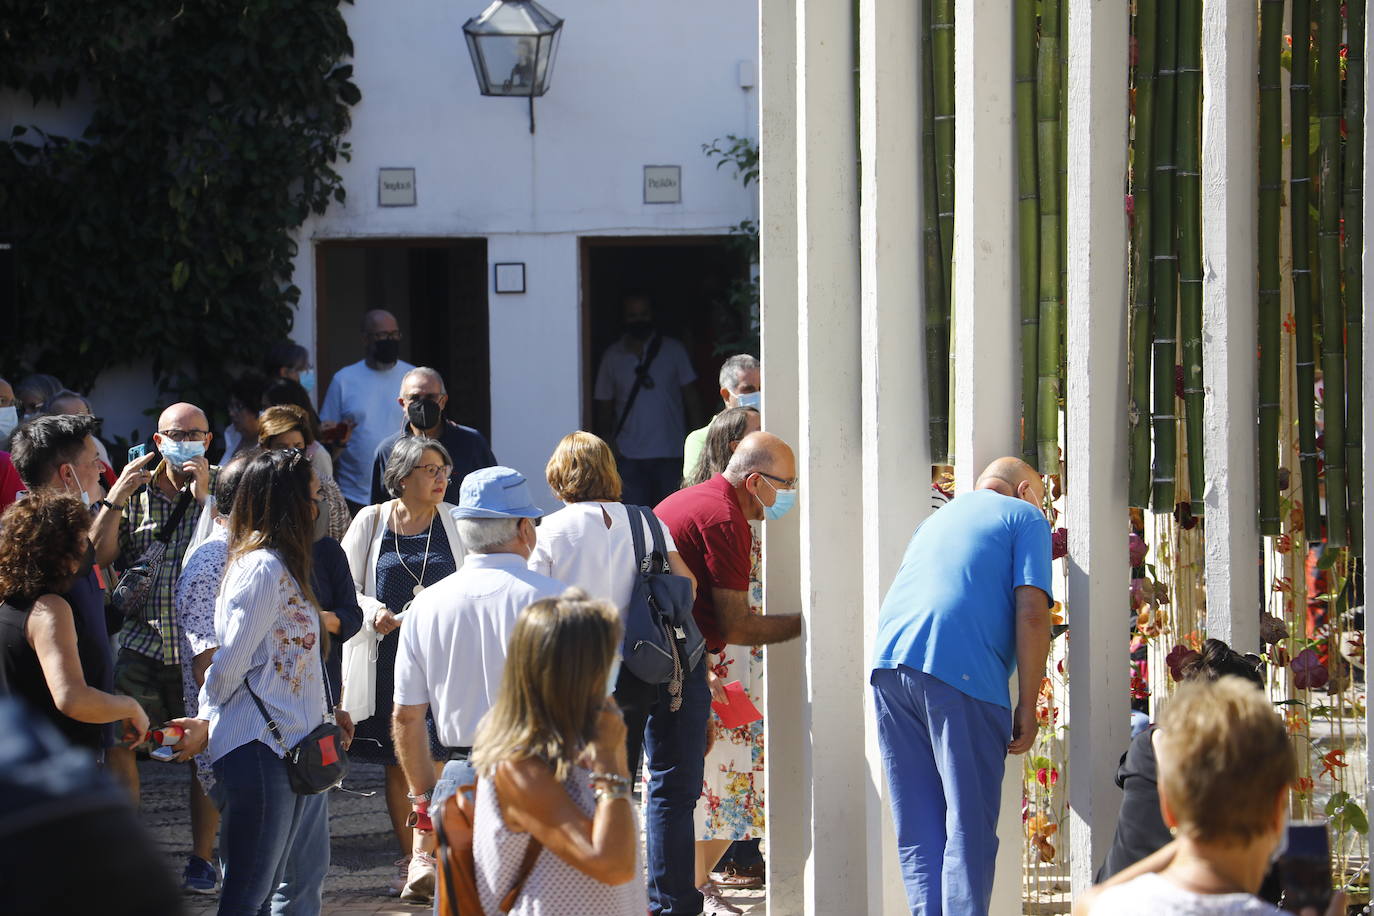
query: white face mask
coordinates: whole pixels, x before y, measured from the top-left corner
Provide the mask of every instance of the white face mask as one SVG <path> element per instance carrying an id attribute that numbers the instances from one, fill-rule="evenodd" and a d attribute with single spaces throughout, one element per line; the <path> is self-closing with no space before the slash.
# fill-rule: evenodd
<path id="1" fill-rule="evenodd" d="M 78 494 L 84 506 L 89 508 L 92 503 L 91 495 L 86 489 L 80 488 L 79 481 L 78 477 Z M 74 478 L 76 477 L 76 469 L 71 465 L 65 465 L 72 469 L 72 473 Z M 64 490 L 70 490 L 70 487 L 64 481 Z"/>
<path id="2" fill-rule="evenodd" d="M 0 440 L 6 439 L 18 425 L 18 409 L 14 404 L 6 407 L 0 407 Z"/>

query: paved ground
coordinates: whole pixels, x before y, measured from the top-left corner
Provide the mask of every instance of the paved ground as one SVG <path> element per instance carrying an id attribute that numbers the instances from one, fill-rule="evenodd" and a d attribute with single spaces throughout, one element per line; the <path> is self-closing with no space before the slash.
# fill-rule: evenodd
<path id="1" fill-rule="evenodd" d="M 428 912 L 428 908 L 402 904 L 383 895 L 383 889 L 394 874 L 395 847 L 380 791 L 382 787 L 382 768 L 363 764 L 354 764 L 348 782 L 349 789 L 379 792 L 371 799 L 334 791 L 330 799 L 331 812 L 332 864 L 325 888 L 325 913 L 333 916 L 408 916 Z M 143 788 L 143 817 L 178 876 L 190 851 L 190 833 L 186 794 L 187 768 L 143 760 L 139 765 Z M 730 899 L 752 916 L 766 916 L 764 892 L 744 892 Z M 187 912 L 193 916 L 215 913 L 217 897 L 187 897 Z"/>

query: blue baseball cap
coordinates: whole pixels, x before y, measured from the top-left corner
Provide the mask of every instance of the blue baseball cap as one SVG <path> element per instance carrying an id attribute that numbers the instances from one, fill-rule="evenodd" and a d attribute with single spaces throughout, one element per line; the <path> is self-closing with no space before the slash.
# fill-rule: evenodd
<path id="1" fill-rule="evenodd" d="M 474 471 L 465 476 L 460 486 L 459 505 L 451 511 L 452 518 L 539 518 L 545 513 L 533 504 L 525 477 L 514 469 L 502 466 L 493 466 Z"/>

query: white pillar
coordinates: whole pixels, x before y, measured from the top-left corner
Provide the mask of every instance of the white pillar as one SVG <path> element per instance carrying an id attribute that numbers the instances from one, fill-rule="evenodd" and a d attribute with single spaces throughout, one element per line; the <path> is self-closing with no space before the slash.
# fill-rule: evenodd
<path id="1" fill-rule="evenodd" d="M 764 427 L 797 446 L 800 428 L 798 404 L 797 286 L 796 51 L 796 10 L 792 0 L 761 0 L 760 57 L 760 188 L 762 339 Z M 766 757 L 767 887 L 772 913 L 802 913 L 802 865 L 810 855 L 808 728 L 805 711 L 801 643 L 791 642 L 766 649 L 765 733 Z M 798 524 L 789 521 L 764 527 L 765 611 L 794 612 L 800 608 L 800 533 Z"/>
<path id="2" fill-rule="evenodd" d="M 1374 17 L 1367 17 L 1365 40 L 1365 82 L 1363 88 L 1365 95 L 1362 189 L 1363 225 L 1365 229 L 1362 257 L 1362 290 L 1348 292 L 1347 308 L 1361 308 L 1363 341 L 1350 341 L 1349 346 L 1362 346 L 1362 374 L 1365 396 L 1361 405 L 1363 424 L 1363 484 L 1364 488 L 1363 519 L 1366 544 L 1374 533 L 1374 451 L 1374 396 L 1374 323 L 1374 258 L 1370 257 L 1369 227 L 1374 226 L 1374 196 L 1369 192 L 1374 182 L 1374 126 L 1371 122 L 1371 107 L 1369 102 L 1374 92 L 1374 68 L 1369 67 L 1369 54 L 1374 45 Z M 1370 603 L 1366 601 L 1365 633 L 1365 671 L 1374 670 L 1369 667 L 1374 660 L 1374 647 L 1369 646 L 1369 617 Z M 1366 773 L 1374 773 L 1374 744 L 1365 740 Z M 1374 734 L 1374 704 L 1366 703 L 1366 735 Z M 1365 811 L 1369 811 L 1374 803 L 1374 780 L 1367 780 Z M 1366 573 L 1366 590 L 1369 586 L 1369 577 Z"/>
<path id="3" fill-rule="evenodd" d="M 1006 3 L 995 0 L 955 0 L 955 233 L 953 254 L 955 450 L 956 486 L 961 493 L 969 490 L 984 466 L 997 457 L 1017 454 L 1018 440 L 1019 314 L 1015 302 L 1015 190 L 1012 17 Z M 1022 892 L 1021 757 L 1007 760 L 998 831 L 1000 840 L 992 902 L 992 914 L 1020 913 Z"/>
<path id="4" fill-rule="evenodd" d="M 811 852 L 803 877 L 804 913 L 813 914 L 845 913 L 866 897 L 867 858 L 864 796 L 866 775 L 857 755 L 864 744 L 864 659 L 855 619 L 862 583 L 861 476 L 861 353 L 859 310 L 857 119 L 854 79 L 852 0 L 797 0 L 798 329 L 800 410 L 803 421 L 797 457 L 801 482 L 801 598 L 805 622 L 803 644 L 809 724 Z"/>
<path id="5" fill-rule="evenodd" d="M 1203 4 L 1202 214 L 1203 278 L 1204 451 L 1206 471 L 1205 510 L 1205 573 L 1207 585 L 1207 632 L 1243 652 L 1258 651 L 1261 597 L 1256 566 L 1260 547 L 1257 510 L 1257 439 L 1255 390 L 1257 366 L 1257 170 L 1254 151 L 1256 139 L 1257 18 L 1254 0 L 1220 0 Z"/>
<path id="6" fill-rule="evenodd" d="M 929 464 L 922 308 L 921 212 L 920 105 L 922 94 L 919 42 L 922 4 L 860 0 L 860 22 L 861 270 L 863 377 L 863 670 L 872 657 L 881 602 L 893 579 L 912 531 L 931 510 L 924 475 Z M 888 790 L 878 745 L 871 692 L 864 689 L 868 779 L 865 812 L 868 853 L 867 906 L 853 900 L 848 911 L 876 914 L 908 912 L 888 802 Z"/>
<path id="7" fill-rule="evenodd" d="M 1070 0 L 1067 38 L 1070 49 L 1067 91 L 1067 389 L 1066 402 L 1068 570 L 1070 761 L 1070 867 L 1074 894 L 1086 890 L 1111 841 L 1121 798 L 1114 780 L 1120 750 L 1128 743 L 1128 658 L 1121 611 L 1128 584 L 1127 436 L 1124 419 L 1127 402 L 1127 228 L 1122 189 L 1126 183 L 1129 5 Z"/>

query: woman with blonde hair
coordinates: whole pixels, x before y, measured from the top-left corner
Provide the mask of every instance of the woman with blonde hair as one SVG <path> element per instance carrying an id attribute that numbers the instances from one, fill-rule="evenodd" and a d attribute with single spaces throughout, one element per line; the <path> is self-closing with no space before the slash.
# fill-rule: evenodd
<path id="1" fill-rule="evenodd" d="M 537 543 L 529 561 L 529 569 L 581 589 L 593 597 L 609 600 L 624 622 L 638 572 L 631 525 L 638 525 L 645 545 L 653 545 L 651 522 L 640 512 L 621 503 L 622 484 L 611 449 L 601 438 L 580 430 L 563 437 L 546 466 L 546 479 L 554 493 L 566 506 L 542 519 Z M 657 698 L 657 685 L 646 684 L 626 668 L 621 667 L 614 697 L 625 716 L 628 733 L 627 751 L 632 773 L 637 772 L 648 711 Z M 678 553 L 666 525 L 654 518 L 652 523 L 659 527 L 673 573 L 696 581 Z"/>
<path id="2" fill-rule="evenodd" d="M 279 405 L 266 407 L 258 417 L 258 445 L 266 449 L 296 448 L 305 452 L 318 478 L 323 505 L 314 525 L 315 538 L 329 537 L 339 541 L 343 538 L 349 528 L 350 516 L 347 504 L 332 474 L 332 465 L 326 452 L 318 447 L 309 417 L 303 409 L 295 405 Z"/>
<path id="3" fill-rule="evenodd" d="M 493 913 L 517 882 L 519 868 L 532 843 L 540 848 L 510 914 L 642 916 L 648 904 L 639 852 L 639 833 L 630 793 L 624 723 L 610 693 L 616 678 L 622 630 L 618 610 L 607 601 L 590 599 L 581 589 L 569 588 L 560 598 L 537 601 L 523 612 L 512 634 L 499 695 L 480 725 L 472 761 L 478 773 L 473 845 L 477 883 L 484 910 Z"/>

